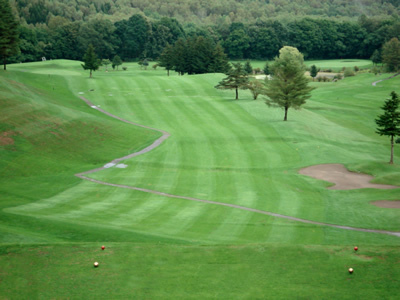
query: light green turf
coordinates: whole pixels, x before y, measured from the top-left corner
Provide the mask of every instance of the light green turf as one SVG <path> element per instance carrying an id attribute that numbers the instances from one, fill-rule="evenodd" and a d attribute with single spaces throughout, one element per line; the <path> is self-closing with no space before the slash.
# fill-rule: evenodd
<path id="1" fill-rule="evenodd" d="M 335 72 L 341 71 L 344 68 L 348 68 L 352 69 L 356 66 L 361 69 L 371 68 L 373 64 L 371 60 L 357 59 L 334 59 L 330 60 L 311 60 L 305 61 L 305 66 L 310 67 L 315 64 L 321 71 L 329 69 Z M 251 65 L 253 68 L 258 68 L 263 69 L 267 61 L 251 60 L 250 61 Z M 247 60 L 243 60 L 241 61 L 236 61 L 244 64 Z M 273 61 L 268 61 L 270 63 Z"/>
<path id="2" fill-rule="evenodd" d="M 2 76 L 2 93 L 8 95 L 4 107 L 13 117 L 2 118 L 0 124 L 14 123 L 15 128 L 35 138 L 17 140 L 15 153 L 8 147 L 1 167 L 12 176 L 1 181 L 4 198 L 0 224 L 0 243 L 55 243 L 98 242 L 94 244 L 78 244 L 77 248 L 84 252 L 101 243 L 113 242 L 118 255 L 110 265 L 112 281 L 98 280 L 98 295 L 105 294 L 115 298 L 126 296 L 133 288 L 141 298 L 166 297 L 164 293 L 176 293 L 174 298 L 188 298 L 189 294 L 197 298 L 230 298 L 234 295 L 250 298 L 265 298 L 270 294 L 283 299 L 297 294 L 308 299 L 319 292 L 326 297 L 334 292 L 342 299 L 345 294 L 358 295 L 352 287 L 344 287 L 341 281 L 348 282 L 347 267 L 354 264 L 350 253 L 342 257 L 331 254 L 329 247 L 334 244 L 339 250 L 355 244 L 366 246 L 386 245 L 399 246 L 399 238 L 387 235 L 356 232 L 290 221 L 229 207 L 191 201 L 102 185 L 77 179 L 73 174 L 101 166 L 113 159 L 141 149 L 159 137 L 160 133 L 115 121 L 87 106 L 78 96 L 84 96 L 110 113 L 137 123 L 168 131 L 171 135 L 161 146 L 146 154 L 124 161 L 126 169 L 112 168 L 87 176 L 103 181 L 149 189 L 171 194 L 233 204 L 321 222 L 373 229 L 400 230 L 400 211 L 372 206 L 371 201 L 400 199 L 399 190 L 379 190 L 367 189 L 344 191 L 327 190 L 328 183 L 297 174 L 301 167 L 323 163 L 344 163 L 349 169 L 375 175 L 377 182 L 392 184 L 400 182 L 400 165 L 389 166 L 389 140 L 375 134 L 374 118 L 380 113 L 379 107 L 399 82 L 398 78 L 372 86 L 373 81 L 383 78 L 368 74 L 361 74 L 336 83 L 313 83 L 317 88 L 301 111 L 289 110 L 289 122 L 283 122 L 283 110 L 267 108 L 262 99 L 253 101 L 248 91 L 240 91 L 240 101 L 233 100 L 234 92 L 213 89 L 224 74 L 212 74 L 180 77 L 173 73 L 168 77 L 163 69 L 140 70 L 138 64 L 126 64 L 128 71 L 95 71 L 92 80 L 77 62 L 65 61 L 53 61 L 42 63 L 11 65 L 7 74 Z M 50 252 L 61 259 L 62 268 L 51 268 L 50 273 L 57 277 L 74 271 L 67 266 L 76 264 L 61 246 L 50 244 Z M 292 270 L 281 283 L 273 284 L 281 274 L 265 272 L 272 251 L 257 251 L 273 247 L 277 264 L 286 264 L 286 270 Z M 399 256 L 398 247 L 393 247 L 382 255 L 389 257 L 383 265 L 376 260 L 367 267 L 389 270 L 388 277 L 394 274 L 390 266 Z M 4 288 L 0 281 L 0 290 L 14 296 L 19 293 L 11 287 L 20 279 L 26 287 L 30 281 L 16 269 Z M 29 258 L 30 247 L 23 247 L 15 258 L 0 257 L 0 266 L 25 263 Z M 82 257 L 84 266 L 78 275 L 69 277 L 64 286 L 65 291 L 87 274 L 87 267 L 98 256 Z M 398 285 L 398 280 L 388 284 L 371 287 L 369 293 L 376 296 L 385 287 L 388 298 Z M 197 261 L 208 253 L 218 256 L 215 261 L 221 274 Z M 145 263 L 151 265 L 147 276 L 154 278 L 153 283 L 141 273 L 134 276 L 124 262 L 125 258 L 134 269 L 143 270 Z M 30 291 L 42 298 L 58 297 L 50 292 L 41 290 L 36 280 Z M 138 256 L 153 252 L 154 243 L 163 243 L 163 248 L 139 263 Z M 267 285 L 244 283 L 253 276 L 272 283 Z M 199 278 L 217 277 L 208 289 L 199 288 L 209 282 L 205 279 L 196 287 Z M 75 297 L 91 293 L 80 285 L 75 294 L 63 293 Z M 190 256 L 182 266 L 175 262 L 188 249 Z M 297 277 L 311 279 L 309 288 L 301 288 Z M 298 266 L 295 253 L 303 253 L 305 269 Z M 44 269 L 37 265 L 31 268 L 38 278 L 43 276 Z M 143 242 L 139 252 L 127 253 L 137 245 L 124 242 Z M 318 278 L 333 268 L 333 274 L 318 284 Z M 262 261 L 262 266 L 250 277 L 255 261 Z M 165 276 L 176 273 L 181 267 L 186 270 L 168 281 Z M 365 278 L 356 285 L 365 288 L 372 279 Z M 309 245 L 319 245 L 313 254 L 307 253 Z M 12 253 L 16 248 L 3 246 L 4 253 Z M 399 151 L 396 147 L 395 161 L 400 162 Z M 61 134 L 64 139 L 50 140 L 57 134 Z M 53 290 L 53 284 L 46 283 L 47 290 Z M 380 256 L 376 247 L 371 256 Z M 329 282 L 334 282 L 332 288 L 325 288 Z M 255 255 L 254 263 L 246 259 Z M 190 248 L 185 248 L 181 244 L 191 244 Z M 230 276 L 233 272 L 244 275 Z M 12 104 L 16 100 L 20 109 Z M 111 291 L 110 285 L 119 287 Z M 242 283 L 249 291 L 243 291 Z"/>
<path id="3" fill-rule="evenodd" d="M 320 69 L 323 70 L 330 69 L 334 71 L 340 71 L 344 68 L 354 69 L 355 65 L 356 66 L 361 69 L 372 67 L 372 63 L 371 60 L 355 59 L 337 59 L 333 60 L 313 60 L 307 61 L 305 62 L 308 67 L 312 67 L 310 66 L 315 65 Z"/>

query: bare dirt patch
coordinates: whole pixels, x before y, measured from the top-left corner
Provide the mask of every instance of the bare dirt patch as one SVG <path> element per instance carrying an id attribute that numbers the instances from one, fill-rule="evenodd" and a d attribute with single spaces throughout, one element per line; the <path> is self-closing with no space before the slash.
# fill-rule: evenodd
<path id="1" fill-rule="evenodd" d="M 13 145 L 14 143 L 14 139 L 11 137 L 16 134 L 15 133 L 11 131 L 8 131 L 0 133 L 0 146 Z"/>
<path id="2" fill-rule="evenodd" d="M 305 175 L 318 179 L 330 182 L 335 184 L 334 186 L 328 187 L 328 189 L 337 190 L 345 190 L 366 188 L 385 189 L 393 189 L 400 188 L 399 186 L 388 185 L 382 184 L 375 184 L 370 182 L 374 177 L 370 175 L 352 172 L 348 171 L 342 164 L 322 164 L 304 168 L 299 171 L 299 173 Z"/>
<path id="3" fill-rule="evenodd" d="M 382 201 L 377 201 L 371 202 L 371 204 L 379 207 L 388 208 L 395 208 L 400 209 L 400 200 L 391 201 L 385 200 L 380 200 Z"/>

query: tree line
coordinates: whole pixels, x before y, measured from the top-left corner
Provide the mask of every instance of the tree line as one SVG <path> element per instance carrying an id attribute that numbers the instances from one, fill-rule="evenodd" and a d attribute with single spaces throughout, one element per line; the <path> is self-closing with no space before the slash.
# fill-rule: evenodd
<path id="1" fill-rule="evenodd" d="M 223 24 L 216 24 L 208 26 L 183 25 L 173 18 L 164 17 L 158 20 L 151 19 L 141 14 L 135 14 L 128 18 L 115 22 L 101 16 L 85 21 L 71 21 L 59 16 L 52 17 L 48 24 L 20 24 L 19 29 L 20 45 L 21 53 L 11 58 L 9 62 L 16 62 L 37 61 L 44 57 L 52 59 L 64 59 L 81 60 L 89 44 L 93 45 L 98 56 L 105 59 L 111 59 L 118 54 L 124 61 L 137 60 L 146 57 L 150 59 L 158 59 L 167 44 L 172 45 L 179 39 L 202 36 L 207 40 L 211 40 L 215 44 L 220 44 L 230 59 L 261 59 L 270 60 L 277 56 L 279 49 L 286 45 L 294 46 L 301 51 L 306 59 L 355 58 L 370 58 L 376 50 L 380 51 L 383 44 L 392 38 L 400 36 L 400 20 L 392 18 L 388 19 L 376 19 L 363 16 L 356 21 L 340 21 L 334 20 L 305 18 L 284 23 L 276 20 L 260 21 L 249 23 L 234 22 L 229 25 Z"/>

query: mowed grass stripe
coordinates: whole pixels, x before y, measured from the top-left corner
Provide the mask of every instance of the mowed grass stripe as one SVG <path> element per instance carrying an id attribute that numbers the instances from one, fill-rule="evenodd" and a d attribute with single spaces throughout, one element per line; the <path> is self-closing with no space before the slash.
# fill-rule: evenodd
<path id="1" fill-rule="evenodd" d="M 239 181 L 243 181 L 242 176 L 240 176 Z M 240 159 L 235 159 L 235 161 L 240 161 Z M 240 151 L 240 150 L 236 151 L 233 151 L 236 153 Z M 232 194 L 236 194 L 238 193 L 234 193 Z M 230 180 L 229 182 L 231 182 Z"/>

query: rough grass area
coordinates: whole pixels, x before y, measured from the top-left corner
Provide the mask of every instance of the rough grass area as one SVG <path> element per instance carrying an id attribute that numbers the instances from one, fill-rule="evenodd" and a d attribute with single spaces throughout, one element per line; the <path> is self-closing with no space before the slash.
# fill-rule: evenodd
<path id="1" fill-rule="evenodd" d="M 374 121 L 384 101 L 398 85 L 400 77 L 385 81 L 374 87 L 370 84 L 381 77 L 366 73 L 334 83 L 314 83 L 313 96 L 300 111 L 289 110 L 288 122 L 283 122 L 283 110 L 267 108 L 261 96 L 255 102 L 248 91 L 239 91 L 240 101 L 234 101 L 234 91 L 213 88 L 224 75 L 218 74 L 167 77 L 163 69 L 140 70 L 137 64 L 125 64 L 127 71 L 95 71 L 93 80 L 75 61 L 50 61 L 38 63 L 10 65 L 7 72 L 0 73 L 0 198 L 0 298 L 21 299 L 85 298 L 196 299 L 214 298 L 218 299 L 357 298 L 393 298 L 399 290 L 400 238 L 391 235 L 355 231 L 303 223 L 236 208 L 106 185 L 79 179 L 74 174 L 104 166 L 112 160 L 143 149 L 159 137 L 161 133 L 119 122 L 89 106 L 78 97 L 83 96 L 106 111 L 127 120 L 169 132 L 171 136 L 152 152 L 123 161 L 125 168 L 113 167 L 88 175 L 93 179 L 114 184 L 235 205 L 319 222 L 363 228 L 400 231 L 400 210 L 371 206 L 375 200 L 399 200 L 399 189 L 387 190 L 365 189 L 340 191 L 325 189 L 330 183 L 298 174 L 301 168 L 317 164 L 340 163 L 352 171 L 373 175 L 376 183 L 397 185 L 400 181 L 400 151 L 395 149 L 395 166 L 387 164 L 390 153 L 389 140 L 376 134 Z M 92 266 L 95 260 L 100 263 L 99 269 Z M 355 271 L 351 276 L 347 271 L 351 266 Z M 355 254 L 353 246 L 361 248 Z"/>
<path id="2" fill-rule="evenodd" d="M 367 247 L 355 252 L 352 247 L 288 246 L 270 244 L 218 246 L 184 246 L 151 244 L 147 245 L 123 243 L 107 243 L 104 251 L 100 248 L 102 244 L 88 243 L 87 244 L 4 246 L 0 247 L 0 265 L 7 265 L 7 269 L 2 268 L 0 291 L 3 296 L 8 295 L 14 299 L 25 299 L 35 297 L 42 299 L 60 298 L 65 299 L 92 299 L 96 298 L 121 299 L 252 299 L 256 298 L 269 299 L 285 299 L 294 297 L 312 299 L 348 299 L 352 294 L 364 299 L 395 299 L 395 292 L 399 285 L 400 271 L 398 264 L 398 249 L 394 247 Z M 99 262 L 99 268 L 93 268 L 94 261 Z M 350 267 L 354 269 L 354 274 L 347 273 Z"/>

